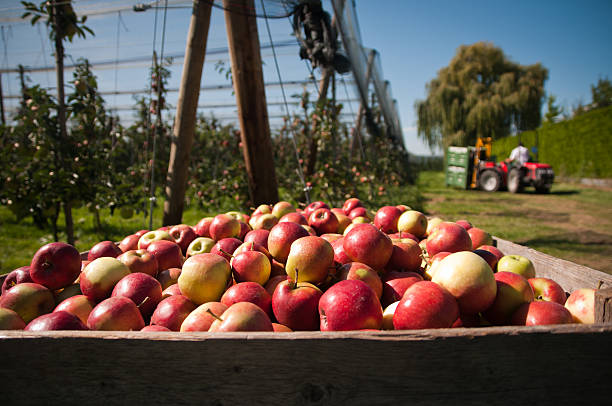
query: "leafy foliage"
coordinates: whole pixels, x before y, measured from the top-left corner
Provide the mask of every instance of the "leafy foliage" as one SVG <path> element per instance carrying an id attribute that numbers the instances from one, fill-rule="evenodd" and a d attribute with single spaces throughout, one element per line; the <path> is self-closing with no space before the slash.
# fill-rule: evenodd
<path id="1" fill-rule="evenodd" d="M 63 0 L 59 1 L 43 1 L 37 6 L 34 2 L 21 1 L 26 11 L 22 16 L 23 19 L 29 18 L 33 26 L 43 17 L 45 20 L 45 24 L 53 29 L 50 30 L 50 36 L 53 41 L 57 38 L 66 39 L 71 42 L 75 35 L 85 39 L 87 33 L 94 35 L 93 31 L 88 27 L 84 25 L 87 20 L 87 16 L 83 16 L 79 19 L 74 11 L 70 0 Z M 54 22 L 54 16 L 57 20 Z"/>
<path id="2" fill-rule="evenodd" d="M 478 137 L 490 136 L 494 138 L 500 138 L 508 135 L 514 130 L 522 131 L 536 128 L 540 125 L 541 117 L 540 109 L 543 96 L 543 85 L 548 76 L 548 70 L 539 64 L 527 66 L 520 65 L 509 60 L 500 49 L 489 43 L 479 42 L 472 45 L 459 47 L 457 53 L 448 66 L 440 70 L 437 77 L 427 84 L 427 99 L 415 102 L 418 118 L 418 134 L 431 146 L 445 147 L 449 145 L 473 145 Z"/>
<path id="3" fill-rule="evenodd" d="M 598 178 L 612 178 L 612 162 L 609 158 L 609 154 L 612 148 L 612 106 L 604 108 L 593 110 L 571 119 L 543 127 L 537 130 L 524 132 L 520 135 L 523 143 L 527 148 L 538 147 L 539 162 L 544 162 L 552 165 L 557 175 L 573 178 L 589 177 Z M 493 142 L 493 152 L 499 158 L 508 156 L 511 150 L 518 144 L 517 136 L 510 136 Z"/>

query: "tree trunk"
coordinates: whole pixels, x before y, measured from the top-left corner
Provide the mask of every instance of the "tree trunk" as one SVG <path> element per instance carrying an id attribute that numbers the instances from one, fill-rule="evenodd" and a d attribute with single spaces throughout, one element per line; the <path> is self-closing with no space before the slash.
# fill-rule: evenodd
<path id="1" fill-rule="evenodd" d="M 56 68 L 57 88 L 58 110 L 57 112 L 60 135 L 60 143 L 67 139 L 66 120 L 66 114 L 64 88 L 64 62 L 63 64 L 64 54 L 62 28 L 57 25 L 57 13 L 55 9 L 57 2 L 54 2 L 54 7 L 53 12 L 55 28 L 55 56 Z M 64 200 L 63 204 L 64 208 L 65 222 L 67 238 L 67 243 L 74 245 L 74 234 L 72 214 L 72 210 L 70 201 L 70 196 L 64 196 Z M 60 154 L 60 164 L 63 166 L 67 157 L 63 156 L 64 154 Z"/>
<path id="2" fill-rule="evenodd" d="M 266 203 L 273 203 L 279 200 L 268 117 L 256 17 L 245 14 L 243 10 L 255 10 L 254 0 L 246 0 L 242 2 L 237 2 L 230 0 L 224 0 L 225 16 L 228 40 L 229 45 L 234 86 L 241 129 L 241 138 L 243 145 L 243 152 L 248 179 L 249 192 L 251 204 L 255 206 Z"/>
<path id="3" fill-rule="evenodd" d="M 315 121 L 313 123 L 312 130 L 307 134 L 310 138 L 309 149 L 305 174 L 305 178 L 308 179 L 312 176 L 315 170 L 318 151 L 318 129 Z M 326 102 L 330 78 L 333 71 L 332 66 L 327 68 L 322 68 L 323 75 L 319 83 L 319 97 L 317 101 L 317 107 L 321 107 Z"/>
<path id="4" fill-rule="evenodd" d="M 178 101 L 176 117 L 173 132 L 166 186 L 166 199 L 164 205 L 163 225 L 172 225 L 181 223 L 190 158 L 190 151 L 193 143 L 200 86 L 206 48 L 212 5 L 208 2 L 201 0 L 194 3 L 188 36 L 185 55 L 185 63 L 183 69 Z"/>

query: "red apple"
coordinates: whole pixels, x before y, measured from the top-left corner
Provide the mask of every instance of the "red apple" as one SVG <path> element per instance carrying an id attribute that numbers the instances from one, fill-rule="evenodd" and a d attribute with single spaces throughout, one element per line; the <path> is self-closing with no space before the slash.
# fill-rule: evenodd
<path id="1" fill-rule="evenodd" d="M 447 290 L 457 299 L 461 313 L 467 315 L 481 312 L 489 308 L 495 299 L 497 291 L 497 286 L 493 272 L 488 264 L 479 256 L 470 251 L 462 251 L 453 253 L 442 259 L 437 267 L 433 276 L 432 281 L 438 284 Z M 462 227 L 458 226 L 462 230 L 467 233 Z"/>
<path id="2" fill-rule="evenodd" d="M 98 258 L 103 257 L 110 257 L 115 258 L 120 255 L 124 252 L 112 241 L 103 241 L 96 244 L 90 249 L 88 253 L 87 260 L 92 261 Z"/>
<path id="3" fill-rule="evenodd" d="M 230 263 L 234 279 L 237 283 L 242 282 L 254 282 L 263 286 L 269 279 L 271 270 L 271 265 L 270 261 L 266 255 L 259 251 L 249 250 L 235 254 Z"/>
<path id="4" fill-rule="evenodd" d="M 218 318 L 212 324 L 209 330 L 211 332 L 251 331 L 273 331 L 273 327 L 269 317 L 260 307 L 249 302 L 239 302 L 233 304 L 221 315 L 214 315 Z"/>
<path id="5" fill-rule="evenodd" d="M 41 315 L 51 312 L 55 306 L 55 302 L 52 292 L 44 286 L 36 283 L 23 282 L 14 286 L 4 293 L 0 298 L 0 308 L 6 308 L 16 312 L 26 324 Z"/>
<path id="6" fill-rule="evenodd" d="M 90 262 L 81 274 L 80 281 L 80 286 L 82 293 L 95 302 L 99 302 L 104 299 L 110 297 L 113 289 L 117 282 L 130 273 L 129 268 L 116 258 L 106 257 L 102 257 Z"/>
<path id="7" fill-rule="evenodd" d="M 33 331 L 37 332 L 42 331 L 73 330 L 88 330 L 87 326 L 75 315 L 65 311 L 57 311 L 55 312 L 42 315 L 33 320 L 25 327 L 25 331 Z"/>
<path id="8" fill-rule="evenodd" d="M 303 225 L 307 225 L 308 223 L 306 218 L 300 213 L 296 212 L 291 212 L 293 213 L 288 213 L 279 219 L 279 223 L 287 222 L 291 222 Z"/>
<path id="9" fill-rule="evenodd" d="M 513 325 L 523 325 L 527 326 L 542 325 L 569 324 L 573 322 L 571 313 L 563 306 L 555 302 L 537 301 L 529 303 L 525 303 L 518 308 L 513 315 L 511 321 Z"/>
<path id="10" fill-rule="evenodd" d="M 316 210 L 321 208 L 328 209 L 329 211 L 330 207 L 327 204 L 321 201 L 314 201 L 305 207 L 303 214 L 306 219 L 309 219 L 311 214 Z"/>
<path id="11" fill-rule="evenodd" d="M 473 252 L 483 258 L 489 265 L 494 272 L 495 270 L 496 272 L 498 259 L 496 255 L 490 251 L 481 249 L 480 248 L 473 251 Z"/>
<path id="12" fill-rule="evenodd" d="M 383 289 L 383 283 L 375 270 L 364 264 L 357 262 L 352 262 L 347 264 L 346 264 L 339 268 L 336 274 L 338 280 L 361 280 L 370 286 L 376 294 L 379 299 L 381 298 Z"/>
<path id="13" fill-rule="evenodd" d="M 181 225 L 176 225 L 170 228 L 169 232 L 181 249 L 183 255 L 186 255 L 187 249 L 191 243 L 197 237 L 197 235 L 191 226 L 184 224 L 179 224 Z"/>
<path id="14" fill-rule="evenodd" d="M 393 244 L 390 238 L 384 233 L 371 224 L 359 224 L 351 229 L 345 236 L 343 240 L 343 245 L 345 253 L 355 262 L 360 262 L 368 265 L 378 271 L 383 269 L 391 257 L 393 250 Z"/>
<path id="15" fill-rule="evenodd" d="M 388 270 L 393 270 L 411 272 L 415 272 L 419 270 L 422 262 L 422 251 L 418 243 L 411 239 L 403 239 L 401 240 L 392 240 L 393 244 L 393 248 L 391 256 L 385 268 Z"/>
<path id="16" fill-rule="evenodd" d="M 426 216 L 422 212 L 414 210 L 407 210 L 400 215 L 397 222 L 397 227 L 398 231 L 405 232 L 409 233 L 419 238 L 425 237 L 427 229 L 428 222 Z"/>
<path id="17" fill-rule="evenodd" d="M 158 264 L 158 272 L 171 268 L 179 268 L 182 266 L 184 259 L 181 248 L 177 243 L 171 241 L 161 240 L 152 242 L 147 248 L 147 251 L 153 254 Z"/>
<path id="18" fill-rule="evenodd" d="M 330 287 L 320 298 L 319 303 L 320 327 L 321 331 L 339 331 L 369 329 L 380 329 L 382 325 L 383 313 L 381 305 L 374 291 L 365 283 L 359 280 L 345 280 L 337 283 Z"/>
<path id="19" fill-rule="evenodd" d="M 152 231 L 146 233 L 141 236 L 138 242 L 138 249 L 147 249 L 152 242 L 164 240 L 174 242 L 174 238 L 166 231 L 160 229 Z"/>
<path id="20" fill-rule="evenodd" d="M 183 266 L 178 282 L 179 287 L 183 295 L 198 305 L 212 301 L 219 301 L 226 288 L 231 280 L 231 268 L 229 262 L 219 255 L 211 253 L 205 253 L 188 258 Z"/>
<path id="21" fill-rule="evenodd" d="M 465 229 L 467 231 L 471 228 L 473 227 L 471 223 L 469 221 L 465 220 L 459 220 L 455 222 L 455 223 L 459 225 Z"/>
<path id="22" fill-rule="evenodd" d="M 366 208 L 364 207 L 357 207 L 353 209 L 346 215 L 352 220 L 355 220 L 356 218 L 363 217 L 369 220 L 369 214 Z"/>
<path id="23" fill-rule="evenodd" d="M 278 218 L 279 219 L 283 217 L 285 215 L 296 211 L 295 207 L 290 203 L 285 201 L 282 201 L 275 203 L 272 209 L 271 214 Z"/>
<path id="24" fill-rule="evenodd" d="M 20 283 L 33 282 L 30 275 L 30 266 L 23 266 L 14 270 L 7 274 L 2 285 L 1 294 L 4 294 L 7 290 L 16 285 Z"/>
<path id="25" fill-rule="evenodd" d="M 194 227 L 194 232 L 200 237 L 205 237 L 210 238 L 211 236 L 209 230 L 211 224 L 213 220 L 213 217 L 203 217 Z"/>
<path id="26" fill-rule="evenodd" d="M 512 316 L 519 307 L 525 303 L 531 303 L 534 299 L 534 295 L 531 287 L 527 280 L 521 276 L 517 274 L 509 272 L 499 272 L 494 274 L 497 286 L 497 293 L 494 301 L 490 307 L 482 313 L 485 319 L 495 325 L 501 325 L 508 324 Z"/>
<path id="27" fill-rule="evenodd" d="M 165 327 L 172 331 L 179 331 L 182 324 L 189 314 L 198 306 L 183 295 L 172 295 L 162 300 L 156 308 L 151 318 L 151 324 Z"/>
<path id="28" fill-rule="evenodd" d="M 164 290 L 170 286 L 177 283 L 182 270 L 179 268 L 169 268 L 169 269 L 159 272 L 156 279 L 159 281 L 162 287 L 162 290 Z"/>
<path id="29" fill-rule="evenodd" d="M 504 256 L 504 252 L 503 254 L 497 247 L 490 245 L 483 245 L 478 248 L 479 249 L 488 251 L 492 253 L 496 256 L 498 261 Z"/>
<path id="30" fill-rule="evenodd" d="M 343 265 L 352 262 L 351 258 L 347 255 L 344 249 L 343 243 L 344 237 L 331 243 L 332 247 L 334 251 L 334 262 L 340 265 Z"/>
<path id="31" fill-rule="evenodd" d="M 534 293 L 535 300 L 551 301 L 564 305 L 566 301 L 567 297 L 565 292 L 563 288 L 556 282 L 551 279 L 545 278 L 529 278 L 528 281 L 532 288 Z"/>
<path id="32" fill-rule="evenodd" d="M 155 325 L 149 325 L 142 328 L 141 331 L 146 332 L 171 332 L 171 330 L 163 326 Z"/>
<path id="33" fill-rule="evenodd" d="M 243 302 L 250 302 L 258 306 L 270 317 L 272 316 L 271 297 L 264 287 L 257 283 L 253 282 L 242 282 L 234 285 L 227 289 L 219 301 L 229 307 L 234 303 Z"/>
<path id="34" fill-rule="evenodd" d="M 210 226 L 209 231 L 212 239 L 218 241 L 224 238 L 234 238 L 239 236 L 240 232 L 240 222 L 232 216 L 225 214 L 220 214 L 215 216 Z"/>
<path id="35" fill-rule="evenodd" d="M 211 248 L 210 253 L 220 256 L 227 260 L 229 262 L 234 252 L 242 243 L 239 239 L 235 238 L 224 238 L 220 240 Z"/>
<path id="36" fill-rule="evenodd" d="M 400 209 L 395 206 L 382 206 L 376 213 L 374 220 L 374 225 L 379 229 L 384 232 L 388 234 L 394 233 L 398 231 L 398 220 L 402 213 Z"/>
<path id="37" fill-rule="evenodd" d="M 115 286 L 110 296 L 115 297 L 120 296 L 130 298 L 137 306 L 145 321 L 150 317 L 160 301 L 162 300 L 162 293 L 161 284 L 155 278 L 150 275 L 142 273 L 132 273 L 121 279 Z"/>
<path id="38" fill-rule="evenodd" d="M 81 270 L 81 258 L 77 249 L 71 245 L 61 242 L 53 242 L 45 245 L 38 250 L 33 257 L 30 266 L 30 276 L 33 282 L 44 286 L 52 290 L 63 288 L 73 283 L 78 276 Z"/>
<path id="39" fill-rule="evenodd" d="M 87 321 L 87 326 L 92 330 L 119 331 L 139 331 L 145 326 L 144 321 L 138 308 L 133 301 L 125 297 L 111 297 L 99 303 L 91 312 Z"/>
<path id="40" fill-rule="evenodd" d="M 137 250 L 138 248 L 138 242 L 140 238 L 140 235 L 136 234 L 132 234 L 127 236 L 119 243 L 119 249 L 124 253 L 131 250 Z"/>
<path id="41" fill-rule="evenodd" d="M 117 257 L 117 259 L 126 265 L 132 273 L 144 273 L 156 277 L 159 268 L 157 260 L 153 254 L 146 250 L 131 250 L 125 252 Z"/>
<path id="42" fill-rule="evenodd" d="M 354 209 L 358 207 L 363 207 L 363 203 L 357 198 L 348 198 L 344 203 L 342 209 L 347 216 Z"/>
<path id="43" fill-rule="evenodd" d="M 313 211 L 308 218 L 308 225 L 312 227 L 316 231 L 318 235 L 329 233 L 337 233 L 339 225 L 339 222 L 337 218 L 329 209 L 325 208 L 320 208 Z"/>
<path id="44" fill-rule="evenodd" d="M 181 325 L 180 330 L 181 332 L 204 331 L 208 331 L 213 322 L 217 319 L 209 312 L 211 312 L 216 315 L 222 315 L 228 307 L 220 302 L 208 302 L 199 306 L 187 316 Z"/>
<path id="45" fill-rule="evenodd" d="M 5 330 L 22 330 L 26 327 L 26 323 L 22 319 L 16 312 L 10 309 L 6 308 L 0 307 L 0 331 Z"/>
<path id="46" fill-rule="evenodd" d="M 287 280 L 287 276 L 283 271 L 283 275 L 278 275 L 271 277 L 265 285 L 264 287 L 266 290 L 270 295 L 272 297 L 276 288 L 280 282 Z"/>
<path id="47" fill-rule="evenodd" d="M 293 280 L 286 280 L 279 283 L 272 297 L 272 307 L 274 315 L 279 322 L 284 325 L 295 331 L 313 331 L 319 329 L 319 319 L 318 306 L 319 300 L 322 295 L 321 290 L 312 284 L 305 282 L 298 283 Z"/>
<path id="48" fill-rule="evenodd" d="M 489 246 L 493 244 L 493 240 L 491 235 L 486 231 L 476 227 L 472 227 L 467 230 L 469 235 L 472 242 L 472 249 L 475 250 L 483 245 L 487 245 Z"/>
<path id="49" fill-rule="evenodd" d="M 286 263 L 292 243 L 298 239 L 309 235 L 307 231 L 299 224 L 291 222 L 280 222 L 269 231 L 269 235 L 267 239 L 267 244 L 270 254 L 278 261 L 282 263 Z"/>
<path id="50" fill-rule="evenodd" d="M 247 233 L 244 238 L 244 243 L 254 242 L 261 245 L 269 250 L 268 243 L 268 239 L 270 230 L 262 229 L 252 230 Z"/>
<path id="51" fill-rule="evenodd" d="M 407 272 L 391 271 L 384 275 L 382 279 L 383 285 L 382 284 L 383 289 L 381 298 L 381 302 L 384 307 L 388 306 L 392 303 L 401 300 L 406 290 L 415 283 L 418 282 L 423 281 L 423 277 L 419 274 L 414 272 Z"/>
<path id="52" fill-rule="evenodd" d="M 585 288 L 579 289 L 572 292 L 565 302 L 565 307 L 570 312 L 575 323 L 590 324 L 594 323 L 594 314 L 595 310 L 594 306 L 595 298 L 595 289 Z"/>
<path id="53" fill-rule="evenodd" d="M 436 328 L 450 328 L 459 316 L 459 308 L 456 299 L 443 288 L 435 283 L 428 281 L 421 281 L 415 283 L 407 289 L 394 312 L 393 323 L 395 330 L 421 329 Z"/>
<path id="54" fill-rule="evenodd" d="M 472 242 L 468 233 L 464 228 L 455 223 L 443 222 L 438 225 L 428 237 L 426 243 L 426 247 L 429 257 L 433 257 L 436 253 L 444 251 L 451 252 L 468 251 L 472 251 Z"/>
<path id="55" fill-rule="evenodd" d="M 179 283 L 176 283 L 169 286 L 161 292 L 161 300 L 173 295 L 182 295 L 182 293 L 178 284 Z"/>
<path id="56" fill-rule="evenodd" d="M 66 299 L 61 302 L 55 307 L 54 312 L 61 311 L 65 311 L 72 314 L 76 316 L 85 324 L 87 324 L 87 320 L 91 312 L 96 305 L 96 303 L 84 295 L 77 295 Z"/>
<path id="57" fill-rule="evenodd" d="M 320 237 L 312 236 L 308 236 L 297 239 L 292 243 L 285 267 L 285 271 L 290 278 L 296 280 L 296 276 L 298 282 L 309 282 L 315 284 L 322 282 L 328 277 L 329 269 L 333 264 L 334 258 L 334 252 L 330 243 Z M 299 274 L 295 275 L 297 269 Z"/>

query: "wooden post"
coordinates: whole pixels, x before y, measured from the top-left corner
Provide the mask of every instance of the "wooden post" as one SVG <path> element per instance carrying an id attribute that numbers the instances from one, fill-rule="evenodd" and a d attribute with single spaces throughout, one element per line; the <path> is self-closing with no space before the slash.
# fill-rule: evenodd
<path id="1" fill-rule="evenodd" d="M 256 17 L 248 15 L 243 10 L 255 10 L 254 0 L 246 0 L 239 2 L 228 0 L 224 0 L 225 18 L 231 61 L 233 81 L 241 130 L 241 138 L 243 146 L 243 152 L 248 179 L 248 184 L 251 204 L 255 206 L 265 203 L 273 203 L 278 201 L 278 194 L 267 109 Z"/>
<path id="2" fill-rule="evenodd" d="M 163 225 L 181 224 L 191 150 L 194 136 L 197 110 L 203 66 L 204 62 L 212 7 L 211 3 L 202 0 L 194 1 L 193 9 L 187 41 L 184 64 L 179 92 L 176 117 L 173 130 L 168 170 L 166 182 L 166 199 L 164 205 Z"/>
<path id="3" fill-rule="evenodd" d="M 369 108 L 367 104 L 367 100 L 362 99 L 358 112 L 355 124 L 353 131 L 353 139 L 351 145 L 351 156 L 355 155 L 355 151 L 357 148 L 357 144 L 362 149 L 361 134 L 362 123 L 364 115 L 369 114 Z M 376 54 L 376 50 L 372 49 L 369 54 L 368 58 L 366 74 L 366 83 L 368 87 L 371 78 L 373 62 Z"/>
<path id="4" fill-rule="evenodd" d="M 602 324 L 612 324 L 612 288 L 596 290 L 595 295 L 595 323 Z"/>
<path id="5" fill-rule="evenodd" d="M 1 122 L 3 125 L 6 124 L 5 114 L 4 107 L 3 99 L 2 84 L 2 78 L 0 73 L 0 114 Z"/>

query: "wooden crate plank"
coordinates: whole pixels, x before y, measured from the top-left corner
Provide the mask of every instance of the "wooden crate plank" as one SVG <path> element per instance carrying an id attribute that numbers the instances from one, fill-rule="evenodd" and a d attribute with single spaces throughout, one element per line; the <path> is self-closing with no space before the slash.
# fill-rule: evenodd
<path id="1" fill-rule="evenodd" d="M 599 290 L 595 292 L 595 323 L 602 324 L 612 324 L 612 288 L 605 289 Z"/>
<path id="2" fill-rule="evenodd" d="M 612 338 L 612 326 L 556 326 L 552 327 L 425 330 L 413 332 L 279 333 L 99 333 L 95 332 L 17 333 L 0 333 L 0 351 L 3 355 L 3 367 L 0 371 L 4 404 L 45 404 L 51 402 L 66 404 L 143 404 L 265 405 L 274 404 L 303 405 L 329 404 L 348 405 L 397 404 L 491 404 L 511 402 L 517 404 L 566 404 L 570 402 L 602 404 L 609 402 L 608 386 L 612 376 L 610 368 L 594 369 L 593 365 L 608 365 L 612 360 L 609 343 Z"/>
<path id="3" fill-rule="evenodd" d="M 495 238 L 496 246 L 505 254 L 515 254 L 524 256 L 530 259 L 534 264 L 537 276 L 549 278 L 554 280 L 562 286 L 568 292 L 581 288 L 612 288 L 612 275 L 584 266 L 580 265 L 548 255 L 527 247 L 505 240 L 499 238 Z"/>

